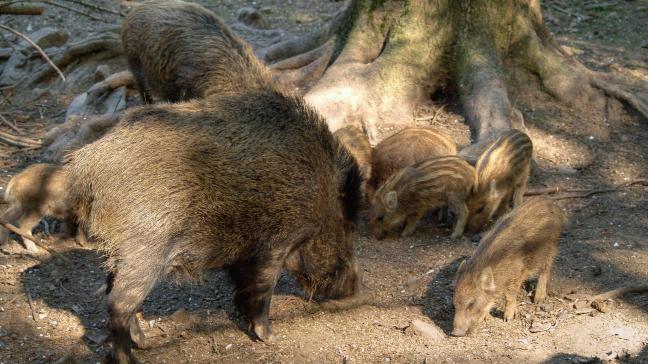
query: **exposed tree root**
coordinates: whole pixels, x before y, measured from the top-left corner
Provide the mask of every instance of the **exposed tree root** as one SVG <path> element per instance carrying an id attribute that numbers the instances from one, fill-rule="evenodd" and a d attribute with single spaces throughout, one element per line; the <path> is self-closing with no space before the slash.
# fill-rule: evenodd
<path id="1" fill-rule="evenodd" d="M 26 35 L 9 27 L 0 24 L 0 28 L 9 31 L 22 38 L 38 51 L 39 53 L 46 61 L 52 68 L 55 72 L 56 71 L 63 81 L 65 81 L 65 77 L 62 72 L 57 66 L 47 55 L 42 49 L 42 48 L 35 43 Z"/>
<path id="2" fill-rule="evenodd" d="M 63 161 L 68 153 L 96 140 L 102 136 L 117 123 L 122 112 L 125 108 L 125 100 L 126 88 L 135 84 L 134 77 L 130 71 L 124 71 L 112 75 L 94 85 L 85 93 L 80 95 L 72 102 L 68 108 L 66 120 L 63 124 L 53 128 L 43 137 L 43 145 L 48 146 L 44 156 L 51 161 L 59 162 Z"/>
<path id="3" fill-rule="evenodd" d="M 261 52 L 267 62 L 272 63 L 278 79 L 288 86 L 306 88 L 305 99 L 323 114 L 333 131 L 349 123 L 363 126 L 373 145 L 377 142 L 378 130 L 384 125 L 407 124 L 413 121 L 416 106 L 427 99 L 438 86 L 439 80 L 448 79 L 458 93 L 467 121 L 471 128 L 474 143 L 461 153 L 469 159 L 476 159 L 480 151 L 502 132 L 512 128 L 525 129 L 522 115 L 509 100 L 509 95 L 515 92 L 508 83 L 510 68 L 536 75 L 545 91 L 559 100 L 575 107 L 587 107 L 600 90 L 627 103 L 648 118 L 648 93 L 636 92 L 648 88 L 617 77 L 593 73 L 563 50 L 544 25 L 538 0 L 504 1 L 477 0 L 437 1 L 413 0 L 405 2 L 391 1 L 353 0 L 326 28 L 299 39 L 293 39 L 273 45 Z"/>
<path id="4" fill-rule="evenodd" d="M 648 186 L 648 179 L 638 179 L 623 183 L 611 188 L 591 190 L 587 189 L 575 189 L 556 187 L 552 187 L 540 189 L 536 189 L 528 190 L 525 194 L 525 196 L 531 196 L 548 194 L 547 195 L 563 193 L 568 193 L 567 195 L 557 196 L 553 196 L 552 199 L 557 200 L 576 198 L 587 198 L 597 194 L 617 192 L 621 189 L 637 185 Z"/>
<path id="5" fill-rule="evenodd" d="M 39 6 L 24 4 L 4 5 L 4 3 L 0 3 L 0 15 L 41 15 L 45 9 L 43 7 Z"/>
<path id="6" fill-rule="evenodd" d="M 120 38 L 116 31 L 108 31 L 101 34 L 93 36 L 88 38 L 65 46 L 59 49 L 58 53 L 53 56 L 53 63 L 59 67 L 63 67 L 88 54 L 101 52 L 105 53 L 106 58 L 114 57 L 122 53 Z M 46 67 L 40 67 L 35 70 L 33 75 L 27 84 L 32 84 L 40 82 L 50 75 L 52 70 Z"/>
<path id="7" fill-rule="evenodd" d="M 325 43 L 336 34 L 339 30 L 346 22 L 349 15 L 348 11 L 343 10 L 337 13 L 331 22 L 317 31 L 309 34 L 304 37 L 294 38 L 275 44 L 260 51 L 259 55 L 261 59 L 268 63 L 273 63 L 305 53 L 317 48 Z"/>
<path id="8" fill-rule="evenodd" d="M 114 126 L 118 121 L 122 113 L 110 113 L 102 115 L 84 117 L 80 116 L 71 116 L 65 123 L 50 130 L 44 138 L 43 145 L 49 145 L 46 154 L 46 158 L 55 162 L 65 162 L 68 153 L 77 149 L 98 139 Z"/>

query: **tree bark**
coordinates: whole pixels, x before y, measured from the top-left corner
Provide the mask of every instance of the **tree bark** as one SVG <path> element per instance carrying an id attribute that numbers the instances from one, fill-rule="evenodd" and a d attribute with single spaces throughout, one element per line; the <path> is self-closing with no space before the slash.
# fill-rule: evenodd
<path id="1" fill-rule="evenodd" d="M 507 81 L 511 72 L 526 72 L 537 78 L 545 91 L 561 102 L 586 107 L 588 100 L 599 89 L 611 96 L 622 99 L 648 117 L 648 95 L 632 92 L 629 82 L 617 79 L 616 83 L 602 81 L 602 76 L 590 71 L 563 51 L 544 25 L 539 0 L 352 0 L 346 9 L 338 14 L 328 26 L 305 37 L 276 44 L 261 52 L 267 63 L 271 63 L 277 80 L 287 86 L 297 88 L 326 118 L 333 132 L 348 123 L 363 127 L 374 145 L 378 140 L 378 128 L 389 125 L 406 125 L 413 122 L 416 106 L 430 97 L 444 80 L 458 96 L 475 144 L 467 149 L 468 156 L 475 154 L 491 139 L 511 128 L 524 129 L 522 114 L 512 106 L 509 95 L 516 90 Z"/>

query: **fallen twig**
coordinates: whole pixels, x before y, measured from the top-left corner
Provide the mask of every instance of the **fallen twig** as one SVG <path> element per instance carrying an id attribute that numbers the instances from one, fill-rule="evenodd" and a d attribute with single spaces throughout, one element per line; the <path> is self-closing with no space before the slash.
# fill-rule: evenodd
<path id="1" fill-rule="evenodd" d="M 0 220 L 0 225 L 10 231 L 24 238 L 34 242 L 38 246 L 54 256 L 55 256 L 69 264 L 73 263 L 70 260 L 54 250 L 48 247 L 46 241 L 38 238 L 21 230 L 15 226 L 4 221 Z"/>
<path id="2" fill-rule="evenodd" d="M 22 38 L 26 41 L 38 51 L 41 55 L 49 64 L 59 75 L 64 82 L 66 79 L 62 72 L 52 61 L 42 49 L 28 37 L 24 34 L 16 30 L 6 26 L 0 24 L 0 28 L 9 31 Z"/>
<path id="3" fill-rule="evenodd" d="M 62 8 L 67 10 L 78 14 L 83 15 L 97 21 L 106 22 L 105 20 L 101 18 L 91 14 L 87 13 L 66 5 L 58 3 L 48 0 L 39 0 L 43 3 Z"/>
<path id="4" fill-rule="evenodd" d="M 36 140 L 24 137 L 18 136 L 0 131 L 0 141 L 16 146 L 21 147 L 41 147 L 42 143 Z"/>
<path id="5" fill-rule="evenodd" d="M 28 300 L 29 308 L 30 306 L 31 315 L 34 321 L 37 321 L 35 310 L 31 294 L 28 287 L 26 286 L 24 286 Z"/>
<path id="6" fill-rule="evenodd" d="M 9 2 L 7 3 L 0 3 L 0 15 L 41 15 L 45 9 L 43 7 L 31 5 L 23 4 L 15 4 L 19 2 Z"/>
<path id="7" fill-rule="evenodd" d="M 547 194 L 572 193 L 568 195 L 551 197 L 555 200 L 557 200 L 576 198 L 586 198 L 596 194 L 616 192 L 623 188 L 635 185 L 641 185 L 648 186 L 648 179 L 638 179 L 623 183 L 611 188 L 594 190 L 582 189 L 573 189 L 557 187 L 551 187 L 540 189 L 528 190 L 525 194 L 525 196 L 531 196 Z"/>
<path id="8" fill-rule="evenodd" d="M 97 5 L 88 3 L 81 0 L 62 0 L 64 1 L 74 3 L 91 8 L 95 10 L 111 13 L 116 15 L 123 16 L 120 12 L 110 9 Z"/>
<path id="9" fill-rule="evenodd" d="M 434 124 L 438 116 L 444 108 L 445 108 L 446 104 L 443 104 L 442 106 L 437 109 L 433 115 L 424 116 L 424 117 L 415 118 L 416 121 L 426 121 L 431 120 L 430 123 L 430 124 Z"/>
<path id="10" fill-rule="evenodd" d="M 60 48 L 57 54 L 52 57 L 56 66 L 63 67 L 77 60 L 81 57 L 87 54 L 105 51 L 109 52 L 111 56 L 121 54 L 122 51 L 118 33 L 111 31 L 107 31 L 100 34 L 93 35 L 93 36 L 74 43 L 68 44 Z M 41 81 L 51 73 L 51 68 L 47 67 L 42 67 L 34 70 L 32 78 L 26 83 L 33 84 Z"/>
<path id="11" fill-rule="evenodd" d="M 591 302 L 599 301 L 603 301 L 615 298 L 624 295 L 628 293 L 639 293 L 648 292 L 648 285 L 638 285 L 634 286 L 626 286 L 609 291 L 599 294 L 591 298 Z"/>
<path id="12" fill-rule="evenodd" d="M 0 121 L 1 121 L 15 131 L 20 134 L 22 134 L 22 132 L 15 124 L 10 122 L 1 114 L 0 115 Z"/>

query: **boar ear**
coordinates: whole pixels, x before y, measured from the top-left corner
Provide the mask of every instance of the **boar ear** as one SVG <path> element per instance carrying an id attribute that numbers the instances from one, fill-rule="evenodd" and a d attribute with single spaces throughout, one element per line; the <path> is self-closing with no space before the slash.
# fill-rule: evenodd
<path id="1" fill-rule="evenodd" d="M 480 279 L 482 289 L 488 293 L 493 293 L 496 289 L 494 277 L 492 268 L 488 267 L 486 267 L 482 272 Z"/>
<path id="2" fill-rule="evenodd" d="M 396 210 L 398 206 L 398 200 L 396 191 L 389 191 L 385 196 L 385 202 L 387 206 L 390 210 Z"/>
<path id="3" fill-rule="evenodd" d="M 496 181 L 492 180 L 490 184 L 489 195 L 489 199 L 491 202 L 491 208 L 489 214 L 489 220 L 490 218 L 491 220 L 495 213 L 498 209 L 500 204 L 501 204 L 503 198 L 503 194 L 497 189 Z"/>

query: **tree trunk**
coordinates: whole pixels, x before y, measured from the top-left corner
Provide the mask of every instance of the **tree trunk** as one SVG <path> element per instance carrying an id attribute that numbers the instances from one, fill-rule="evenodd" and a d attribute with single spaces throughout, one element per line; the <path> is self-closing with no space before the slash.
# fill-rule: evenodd
<path id="1" fill-rule="evenodd" d="M 627 80 L 617 80 L 616 86 L 600 80 L 602 76 L 588 70 L 561 49 L 543 23 L 539 0 L 352 0 L 346 9 L 337 14 L 328 26 L 305 37 L 280 43 L 263 50 L 261 54 L 273 69 L 279 82 L 302 91 L 306 99 L 324 115 L 333 131 L 349 123 L 363 126 L 373 144 L 377 142 L 377 129 L 385 125 L 412 123 L 416 106 L 430 97 L 444 81 L 451 85 L 450 89 L 457 93 L 466 118 L 471 128 L 474 145 L 466 151 L 468 155 L 474 154 L 490 139 L 511 128 L 524 128 L 522 114 L 510 103 L 509 94 L 516 92 L 507 80 L 513 72 L 526 72 L 539 79 L 544 90 L 560 101 L 576 106 L 585 106 L 590 97 L 599 89 L 624 100 L 648 117 L 648 95 L 637 95 L 630 91 Z"/>

